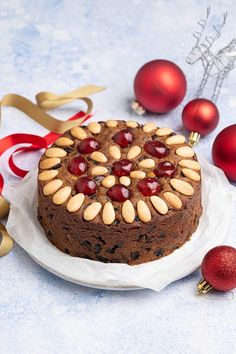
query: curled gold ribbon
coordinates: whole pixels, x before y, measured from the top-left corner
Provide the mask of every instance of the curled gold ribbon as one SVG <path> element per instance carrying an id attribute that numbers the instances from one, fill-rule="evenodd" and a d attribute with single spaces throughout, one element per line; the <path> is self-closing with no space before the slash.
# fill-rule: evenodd
<path id="1" fill-rule="evenodd" d="M 61 134 L 75 126 L 79 126 L 90 113 L 91 113 L 93 105 L 92 100 L 88 96 L 104 90 L 104 87 L 89 84 L 72 91 L 61 95 L 57 95 L 49 92 L 41 92 L 36 95 L 36 104 L 22 96 L 15 94 L 8 94 L 4 96 L 0 102 L 0 124 L 1 122 L 1 107 L 6 106 L 17 108 L 42 126 L 51 131 L 56 133 Z M 79 99 L 85 102 L 87 106 L 86 114 L 81 118 L 71 121 L 62 121 L 57 119 L 45 112 L 45 111 L 56 108 L 74 101 Z M 10 251 L 13 246 L 13 240 L 7 232 L 5 227 L 0 223 L 0 231 L 1 235 L 0 242 L 0 257 L 5 255 Z M 0 219 L 4 218 L 8 214 L 10 205 L 1 195 L 0 197 Z"/>

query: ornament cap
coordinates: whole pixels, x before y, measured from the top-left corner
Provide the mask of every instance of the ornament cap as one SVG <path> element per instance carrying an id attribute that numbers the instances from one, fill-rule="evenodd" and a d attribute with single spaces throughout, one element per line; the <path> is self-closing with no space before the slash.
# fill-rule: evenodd
<path id="1" fill-rule="evenodd" d="M 206 279 L 202 279 L 201 282 L 200 280 L 197 286 L 197 289 L 196 294 L 199 295 L 199 294 L 203 295 L 209 292 L 212 288 L 210 284 L 206 282 L 208 281 L 204 280 Z"/>
<path id="2" fill-rule="evenodd" d="M 192 131 L 189 136 L 189 144 L 192 146 L 196 146 L 198 143 L 200 139 L 201 135 L 197 132 Z"/>

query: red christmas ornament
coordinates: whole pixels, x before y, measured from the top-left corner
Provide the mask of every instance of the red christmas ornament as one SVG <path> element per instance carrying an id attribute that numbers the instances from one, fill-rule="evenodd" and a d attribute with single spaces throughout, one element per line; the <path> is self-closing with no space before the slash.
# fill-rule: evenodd
<path id="1" fill-rule="evenodd" d="M 208 134 L 214 130 L 218 124 L 219 120 L 219 112 L 216 106 L 212 101 L 205 99 L 201 98 L 197 98 L 189 102 L 184 108 L 182 114 L 182 119 L 184 127 L 191 132 L 189 140 L 191 145 L 196 145 L 200 139 L 200 135 L 204 136 Z"/>
<path id="2" fill-rule="evenodd" d="M 186 91 L 186 79 L 184 74 L 178 66 L 172 62 L 167 60 L 153 60 L 141 67 L 137 73 L 134 80 L 134 90 L 136 99 L 139 103 L 135 102 L 132 107 L 139 113 L 144 113 L 143 108 L 148 111 L 155 113 L 165 113 L 175 108 L 184 98 Z"/>
<path id="3" fill-rule="evenodd" d="M 215 165 L 223 170 L 228 178 L 233 181 L 236 181 L 236 124 L 229 126 L 222 130 L 217 136 L 213 144 L 212 151 L 212 158 Z"/>
<path id="4" fill-rule="evenodd" d="M 199 282 L 198 287 L 198 293 L 204 294 L 213 288 L 219 291 L 228 291 L 234 289 L 236 286 L 236 249 L 232 247 L 228 246 L 218 246 L 208 251 L 203 259 L 201 267 L 202 275 L 204 279 Z"/>

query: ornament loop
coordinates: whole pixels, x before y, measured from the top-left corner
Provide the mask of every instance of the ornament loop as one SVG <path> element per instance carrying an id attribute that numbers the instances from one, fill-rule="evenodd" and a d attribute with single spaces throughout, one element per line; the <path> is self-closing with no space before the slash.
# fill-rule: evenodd
<path id="1" fill-rule="evenodd" d="M 207 282 L 207 281 L 203 279 L 198 283 L 197 287 L 197 291 L 196 294 L 199 295 L 199 294 L 203 294 L 203 295 L 210 291 L 212 288 Z"/>
<path id="2" fill-rule="evenodd" d="M 197 145 L 199 141 L 201 136 L 200 135 L 199 133 L 195 132 L 191 132 L 189 138 L 189 143 L 191 147 L 192 145 L 192 147 Z"/>

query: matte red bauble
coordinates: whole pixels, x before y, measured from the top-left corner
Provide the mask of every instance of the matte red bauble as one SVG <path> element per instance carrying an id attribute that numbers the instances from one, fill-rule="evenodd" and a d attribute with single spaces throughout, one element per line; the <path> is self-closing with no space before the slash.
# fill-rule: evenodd
<path id="1" fill-rule="evenodd" d="M 202 275 L 204 279 L 198 285 L 198 291 L 203 294 L 207 292 L 212 288 L 213 288 L 219 291 L 228 291 L 234 289 L 236 286 L 236 249 L 230 246 L 217 246 L 208 252 L 203 259 L 201 267 Z"/>
<path id="2" fill-rule="evenodd" d="M 213 144 L 212 151 L 212 158 L 215 165 L 223 170 L 228 178 L 233 181 L 236 181 L 236 124 L 229 126 L 222 130 L 217 136 Z"/>
<path id="3" fill-rule="evenodd" d="M 189 102 L 184 108 L 182 114 L 182 119 L 184 127 L 191 132 L 196 132 L 203 136 L 208 134 L 214 130 L 218 124 L 219 120 L 219 112 L 216 106 L 212 101 L 205 99 L 201 98 L 197 98 Z"/>
<path id="4" fill-rule="evenodd" d="M 141 106 L 148 111 L 156 113 L 166 113 L 178 106 L 185 96 L 186 90 L 186 79 L 184 74 L 178 66 L 172 62 L 167 60 L 154 60 L 147 63 L 138 71 L 134 80 L 134 90 L 136 99 Z"/>

